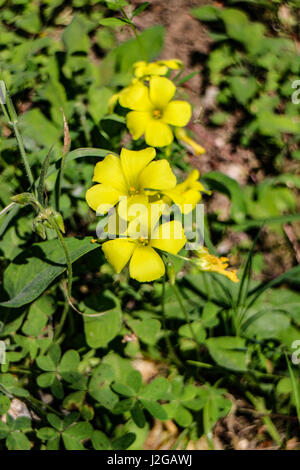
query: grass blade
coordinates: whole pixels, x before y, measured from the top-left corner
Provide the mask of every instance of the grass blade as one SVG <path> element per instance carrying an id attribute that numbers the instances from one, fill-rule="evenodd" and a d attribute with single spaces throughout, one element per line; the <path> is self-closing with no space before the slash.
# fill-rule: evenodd
<path id="1" fill-rule="evenodd" d="M 298 421 L 300 426 L 300 390 L 298 385 L 297 384 L 294 372 L 291 365 L 289 360 L 287 354 L 285 353 L 286 360 L 288 368 L 291 381 L 293 394 L 294 396 L 296 409 Z"/>

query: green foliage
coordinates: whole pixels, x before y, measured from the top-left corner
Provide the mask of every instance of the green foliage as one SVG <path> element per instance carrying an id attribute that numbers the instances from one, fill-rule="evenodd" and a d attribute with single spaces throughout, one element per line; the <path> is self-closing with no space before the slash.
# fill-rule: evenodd
<path id="1" fill-rule="evenodd" d="M 126 270 L 116 276 L 102 254 L 98 242 L 92 241 L 100 218 L 88 211 L 84 193 L 91 184 L 95 164 L 108 154 L 119 154 L 121 143 L 127 139 L 123 112 L 110 114 L 109 100 L 116 91 L 130 83 L 134 61 L 157 58 L 163 49 L 164 27 L 156 25 L 118 45 L 115 33 L 117 27 L 134 29 L 134 18 L 148 8 L 149 2 L 141 3 L 134 11 L 125 0 L 96 1 L 72 0 L 65 12 L 62 0 L 34 2 L 5 2 L 0 12 L 1 79 L 5 80 L 13 102 L 18 104 L 18 116 L 11 120 L 12 110 L 4 109 L 14 126 L 10 132 L 5 112 L 0 118 L 0 196 L 1 278 L 0 301 L 0 346 L 5 346 L 5 364 L 0 360 L 0 450 L 111 450 L 142 449 L 154 422 L 173 420 L 179 430 L 178 447 L 205 435 L 209 445 L 213 449 L 213 430 L 216 423 L 230 412 L 232 405 L 228 392 L 247 398 L 263 417 L 269 433 L 275 442 L 281 442 L 265 407 L 278 413 L 299 416 L 299 371 L 289 361 L 293 342 L 300 337 L 299 265 L 265 283 L 261 267 L 264 261 L 256 249 L 255 231 L 264 224 L 282 236 L 282 224 L 299 220 L 296 192 L 300 187 L 299 174 L 275 172 L 255 185 L 249 182 L 241 187 L 234 179 L 217 171 L 206 173 L 202 178 L 207 188 L 228 198 L 230 205 L 228 217 L 221 220 L 217 213 L 209 214 L 205 226 L 205 241 L 211 252 L 226 230 L 245 231 L 254 241 L 252 248 L 237 246 L 235 253 L 242 258 L 248 251 L 238 286 L 217 274 L 201 273 L 195 267 L 187 268 L 182 258 L 170 256 L 172 271 L 170 281 L 139 284 L 127 276 Z M 214 45 L 207 61 L 210 82 L 218 88 L 218 108 L 210 118 L 213 125 L 223 125 L 235 109 L 243 111 L 243 126 L 236 137 L 242 145 L 275 150 L 274 154 L 298 159 L 299 119 L 293 107 L 289 106 L 290 82 L 298 75 L 300 63 L 289 38 L 270 36 L 265 26 L 238 9 L 207 5 L 193 10 L 193 15 L 213 28 L 218 23 L 218 31 L 212 34 Z M 171 149 L 157 150 L 158 158 L 169 158 L 179 180 L 190 167 L 181 144 L 175 141 Z M 22 151 L 27 152 L 34 180 L 29 188 L 22 157 Z M 176 86 L 183 84 L 197 72 L 177 78 Z M 141 149 L 145 143 L 139 141 L 126 144 L 130 149 Z M 178 302 L 171 282 L 175 282 L 182 302 Z M 23 412 L 15 418 L 16 399 Z"/>
<path id="2" fill-rule="evenodd" d="M 11 263 L 5 272 L 4 279 L 4 287 L 11 299 L 0 304 L 9 308 L 18 308 L 36 299 L 48 286 L 53 281 L 64 272 L 66 268 L 64 252 L 56 240 L 50 240 L 41 244 L 36 244 L 31 247 L 28 252 L 24 251 Z M 74 238 L 70 238 L 66 240 L 67 247 L 70 253 L 72 263 L 84 255 L 95 249 L 97 246 L 90 244 L 91 238 L 81 240 Z M 18 276 L 15 276 L 16 268 L 16 264 L 18 267 Z"/>
<path id="3" fill-rule="evenodd" d="M 292 104 L 293 82 L 299 77 L 300 63 L 293 39 L 285 37 L 284 30 L 287 26 L 282 18 L 279 26 L 283 32 L 276 37 L 271 36 L 264 24 L 252 20 L 246 12 L 242 11 L 249 2 L 249 14 L 253 2 L 245 1 L 240 9 L 227 7 L 221 8 L 209 5 L 196 8 L 191 11 L 192 15 L 202 21 L 209 22 L 214 47 L 208 58 L 207 63 L 211 82 L 219 88 L 217 100 L 221 109 L 233 113 L 239 104 L 243 112 L 243 123 L 237 137 L 242 145 L 249 147 L 255 145 L 261 152 L 267 149 L 259 144 L 261 136 L 265 137 L 264 142 L 273 147 L 273 157 L 275 151 L 280 158 L 283 153 L 293 157 L 293 145 L 299 141 L 299 124 L 297 105 Z M 271 3 L 256 2 L 261 7 L 262 13 L 265 6 L 276 9 Z M 292 5 L 289 11 L 291 21 L 294 19 Z M 212 123 L 220 125 L 213 116 Z"/>

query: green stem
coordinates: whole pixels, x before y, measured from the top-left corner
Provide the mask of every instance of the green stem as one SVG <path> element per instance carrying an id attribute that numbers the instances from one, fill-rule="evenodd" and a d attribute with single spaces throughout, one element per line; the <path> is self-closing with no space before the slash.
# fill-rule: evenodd
<path id="1" fill-rule="evenodd" d="M 72 288 L 72 281 L 73 277 L 72 264 L 69 252 L 64 239 L 58 226 L 56 222 L 53 218 L 54 217 L 49 217 L 49 222 L 50 222 L 58 237 L 62 247 L 65 254 L 67 267 L 68 275 L 68 287 L 67 285 L 68 298 L 72 297 L 71 296 Z"/>
<path id="2" fill-rule="evenodd" d="M 188 426 L 187 428 L 183 430 L 181 434 L 179 435 L 171 449 L 172 450 L 177 450 L 177 449 L 183 440 L 188 434 L 190 432 L 190 428 Z M 180 450 L 182 450 L 181 448 Z"/>
<path id="3" fill-rule="evenodd" d="M 3 103 L 1 101 L 1 107 L 4 115 L 8 123 L 10 123 L 11 120 Z"/>
<path id="4" fill-rule="evenodd" d="M 277 429 L 270 417 L 270 413 L 268 411 L 265 406 L 264 399 L 261 397 L 257 397 L 253 396 L 250 392 L 246 392 L 246 395 L 251 402 L 254 406 L 256 410 L 264 415 L 262 419 L 268 431 L 268 432 L 277 445 L 280 447 L 282 443 L 282 441 Z"/>
<path id="5" fill-rule="evenodd" d="M 67 266 L 68 275 L 67 292 L 67 296 L 63 312 L 58 326 L 55 332 L 54 337 L 54 341 L 58 338 L 62 330 L 66 320 L 69 309 L 69 300 L 71 296 L 72 290 L 72 285 L 73 275 L 72 264 L 69 252 L 64 239 L 56 222 L 53 217 L 49 217 L 49 221 L 56 232 L 60 242 L 65 254 Z"/>
<path id="6" fill-rule="evenodd" d="M 85 108 L 83 102 L 79 101 L 76 104 L 77 109 L 79 116 L 80 121 L 84 134 L 86 142 L 88 147 L 92 147 L 92 141 L 89 128 L 87 122 Z"/>
<path id="7" fill-rule="evenodd" d="M 140 37 L 137 32 L 136 28 L 132 21 L 128 16 L 124 8 L 122 6 L 120 9 L 124 16 L 129 22 L 129 26 L 130 26 L 134 34 L 140 49 L 141 53 L 142 56 L 145 61 L 148 62 L 148 58 L 143 44 Z"/>
<path id="8" fill-rule="evenodd" d="M 14 206 L 15 206 L 15 203 L 13 202 L 11 203 L 3 209 L 0 212 L 0 216 L 1 216 L 7 212 Z"/>
<path id="9" fill-rule="evenodd" d="M 174 361 L 177 366 L 181 366 L 183 365 L 181 361 L 178 357 L 169 338 L 166 326 L 165 305 L 165 294 L 166 274 L 163 279 L 162 301 L 162 322 L 165 335 L 165 341 L 170 355 L 173 359 Z"/>
<path id="10" fill-rule="evenodd" d="M 207 278 L 205 272 L 200 273 L 202 274 L 202 278 L 204 286 L 207 296 L 208 301 L 212 300 L 211 299 L 211 293 L 209 283 L 207 282 Z"/>
<path id="11" fill-rule="evenodd" d="M 43 416 L 45 413 L 42 408 L 43 407 L 44 407 L 50 411 L 58 416 L 62 417 L 62 413 L 61 413 L 57 411 L 49 405 L 33 397 L 29 397 L 31 398 L 27 398 L 23 399 L 28 402 L 27 403 L 32 405 L 32 406 L 36 407 L 37 411 L 38 409 Z"/>
<path id="12" fill-rule="evenodd" d="M 191 335 L 196 345 L 198 360 L 200 356 L 200 350 L 199 343 L 198 343 L 196 335 L 190 321 L 187 310 L 186 310 L 181 297 L 178 286 L 175 284 L 171 286 L 173 289 L 178 302 L 183 313 L 186 321 L 188 325 Z"/>
<path id="13" fill-rule="evenodd" d="M 13 128 L 20 152 L 25 168 L 26 173 L 31 187 L 33 188 L 34 184 L 34 179 L 28 159 L 25 149 L 22 137 L 19 130 L 18 125 L 18 117 L 9 94 L 6 89 L 6 97 L 7 101 L 6 103 L 8 111 L 9 117 L 9 123 Z M 5 114 L 7 118 L 8 117 L 6 112 Z"/>
<path id="14" fill-rule="evenodd" d="M 69 303 L 67 298 L 64 305 L 64 307 L 59 324 L 55 331 L 53 338 L 54 340 L 55 341 L 60 335 L 66 320 L 69 309 Z"/>

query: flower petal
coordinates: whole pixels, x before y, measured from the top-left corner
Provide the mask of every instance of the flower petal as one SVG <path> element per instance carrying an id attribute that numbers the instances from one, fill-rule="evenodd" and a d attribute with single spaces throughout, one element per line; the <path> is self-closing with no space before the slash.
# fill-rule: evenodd
<path id="1" fill-rule="evenodd" d="M 190 119 L 192 114 L 191 106 L 188 102 L 184 101 L 174 100 L 169 103 L 164 110 L 163 117 L 163 121 L 171 125 L 181 127 L 186 126 Z"/>
<path id="2" fill-rule="evenodd" d="M 153 105 L 149 98 L 149 88 L 139 81 L 138 81 L 123 89 L 120 93 L 119 98 L 119 102 L 121 106 L 131 109 L 135 111 L 149 111 L 153 110 Z"/>
<path id="3" fill-rule="evenodd" d="M 129 268 L 130 276 L 140 282 L 150 282 L 163 276 L 165 272 L 165 267 L 163 262 L 160 256 L 156 253 L 154 249 L 148 246 L 137 246 L 131 258 Z"/>
<path id="4" fill-rule="evenodd" d="M 89 206 L 99 214 L 104 214 L 108 212 L 110 208 L 118 202 L 120 197 L 120 193 L 116 189 L 111 186 L 107 186 L 103 184 L 96 184 L 87 190 L 86 195 L 86 200 Z"/>
<path id="5" fill-rule="evenodd" d="M 117 103 L 119 99 L 119 93 L 115 93 L 109 98 L 108 103 L 108 111 L 111 115 L 112 114 Z"/>
<path id="6" fill-rule="evenodd" d="M 198 156 L 204 153 L 205 153 L 205 149 L 191 138 L 188 136 L 185 130 L 179 127 L 178 127 L 174 129 L 175 134 L 178 140 L 180 140 L 183 142 L 194 151 L 194 153 Z"/>
<path id="7" fill-rule="evenodd" d="M 140 188 L 139 187 L 139 175 L 155 157 L 156 153 L 156 149 L 149 147 L 139 151 L 134 151 L 123 148 L 121 151 L 120 157 L 122 169 L 127 181 L 128 185 L 136 189 Z M 134 113 L 137 114 L 143 114 L 141 113 Z"/>
<path id="8" fill-rule="evenodd" d="M 117 239 L 113 240 L 110 240 L 102 244 L 102 248 L 106 258 L 113 267 L 118 274 L 121 271 L 127 263 L 134 252 L 137 246 L 135 242 L 129 241 L 125 239 Z"/>
<path id="9" fill-rule="evenodd" d="M 160 62 L 156 62 L 148 63 L 144 61 L 138 61 L 140 62 L 136 62 L 133 66 L 134 71 L 134 75 L 139 78 L 155 75 L 164 75 L 166 74 L 168 70 L 167 66 L 163 64 Z"/>
<path id="10" fill-rule="evenodd" d="M 175 94 L 176 88 L 172 81 L 164 77 L 154 77 L 150 79 L 150 99 L 154 106 L 159 109 L 163 109 L 169 102 Z"/>
<path id="11" fill-rule="evenodd" d="M 118 192 L 123 194 L 127 194 L 128 189 L 125 177 L 123 173 L 120 158 L 116 156 L 110 154 L 105 157 L 103 161 L 98 162 L 95 167 L 93 181 L 104 184 L 111 187 L 115 188 Z"/>
<path id="12" fill-rule="evenodd" d="M 153 234 L 150 243 L 151 246 L 173 254 L 177 254 L 181 250 L 185 244 L 187 240 L 184 234 L 184 231 L 181 222 L 177 221 L 171 221 L 160 225 L 157 229 Z"/>
<path id="13" fill-rule="evenodd" d="M 164 159 L 163 160 L 152 162 L 144 169 L 140 175 L 139 182 L 140 180 L 140 186 L 145 189 L 147 188 L 155 190 L 163 190 L 172 189 L 176 184 L 176 177 L 173 172 L 168 161 Z"/>
<path id="14" fill-rule="evenodd" d="M 152 234 L 155 230 L 162 212 L 163 206 L 156 204 L 145 204 L 136 214 L 135 218 L 131 218 L 128 227 L 128 234 L 130 238 L 137 239 L 141 237 L 145 239 L 150 239 Z"/>
<path id="15" fill-rule="evenodd" d="M 179 205 L 183 202 L 183 197 L 179 191 L 177 189 L 178 184 L 174 189 L 168 190 L 163 191 L 163 194 L 169 198 L 176 204 Z"/>
<path id="16" fill-rule="evenodd" d="M 181 210 L 183 214 L 187 214 L 193 210 L 198 202 L 201 200 L 202 196 L 200 192 L 194 189 L 189 189 L 182 195 L 183 197 L 183 201 L 180 205 Z"/>
<path id="17" fill-rule="evenodd" d="M 152 119 L 147 125 L 145 133 L 145 140 L 147 144 L 156 147 L 163 147 L 168 145 L 172 143 L 173 139 L 173 134 L 169 126 L 160 120 Z"/>
<path id="18" fill-rule="evenodd" d="M 158 61 L 158 63 L 164 65 L 169 68 L 172 69 L 179 69 L 183 67 L 183 64 L 181 60 L 177 59 L 170 59 L 168 60 L 164 60 Z"/>
<path id="19" fill-rule="evenodd" d="M 126 124 L 134 140 L 136 140 L 142 136 L 145 132 L 147 126 L 149 122 L 152 118 L 152 116 L 150 112 L 135 111 L 130 111 L 126 116 Z"/>
<path id="20" fill-rule="evenodd" d="M 121 219 L 126 220 L 132 220 L 137 218 L 142 211 L 143 213 L 148 203 L 148 196 L 141 194 L 133 196 L 127 197 L 121 197 L 120 202 L 118 208 L 118 213 Z"/>

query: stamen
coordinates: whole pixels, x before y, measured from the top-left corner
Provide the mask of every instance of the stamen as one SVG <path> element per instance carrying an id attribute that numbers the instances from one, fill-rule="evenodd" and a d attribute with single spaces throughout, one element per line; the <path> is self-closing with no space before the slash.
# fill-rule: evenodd
<path id="1" fill-rule="evenodd" d="M 149 240 L 146 238 L 142 236 L 140 236 L 138 240 L 143 246 L 146 246 L 148 244 Z"/>
<path id="2" fill-rule="evenodd" d="M 153 112 L 153 115 L 155 119 L 160 119 L 162 115 L 161 111 L 159 109 L 155 109 Z"/>
<path id="3" fill-rule="evenodd" d="M 139 190 L 132 186 L 130 186 L 129 189 L 129 194 L 131 195 L 135 195 L 139 193 Z"/>

